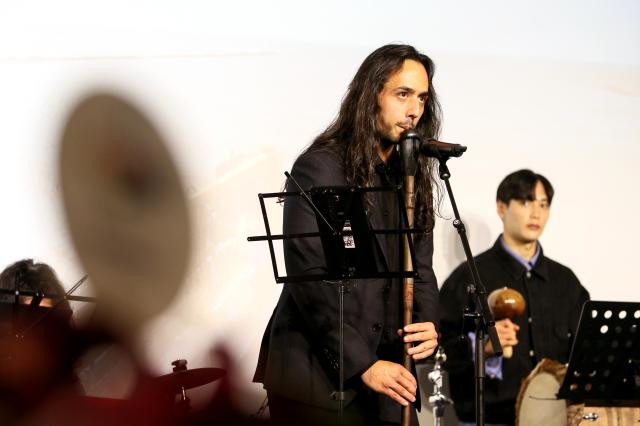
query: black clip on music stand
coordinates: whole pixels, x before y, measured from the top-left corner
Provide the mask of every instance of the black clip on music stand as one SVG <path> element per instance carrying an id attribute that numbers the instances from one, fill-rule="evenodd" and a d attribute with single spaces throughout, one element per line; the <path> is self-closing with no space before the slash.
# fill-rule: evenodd
<path id="1" fill-rule="evenodd" d="M 339 418 L 342 425 L 345 398 L 344 385 L 344 295 L 347 291 L 350 280 L 370 278 L 391 278 L 418 277 L 417 271 L 400 271 L 378 270 L 378 262 L 372 260 L 379 256 L 375 236 L 381 234 L 393 234 L 400 235 L 424 232 L 424 229 L 410 229 L 402 196 L 401 186 L 363 188 L 351 186 L 316 187 L 305 192 L 290 175 L 285 172 L 286 176 L 297 186 L 300 191 L 258 194 L 267 235 L 248 237 L 248 241 L 268 241 L 269 249 L 276 283 L 291 283 L 317 281 L 339 285 L 339 389 L 331 395 L 339 404 Z M 279 275 L 273 243 L 274 240 L 293 240 L 303 238 L 320 238 L 327 272 L 320 274 L 294 275 L 283 276 Z M 264 198 L 281 198 L 301 195 L 315 212 L 319 231 L 291 234 L 271 234 Z M 381 191 L 396 191 L 402 222 L 400 229 L 371 229 L 364 205 L 364 193 Z M 409 244 L 412 261 L 416 265 L 413 242 L 409 238 Z"/>
<path id="2" fill-rule="evenodd" d="M 78 282 L 62 296 L 55 294 L 45 294 L 40 291 L 35 291 L 21 290 L 17 288 L 13 289 L 0 289 L 0 323 L 9 323 L 5 320 L 8 311 L 11 316 L 12 332 L 17 337 L 24 338 L 24 335 L 39 324 L 55 311 L 62 306 L 62 302 L 69 301 L 96 302 L 96 298 L 85 296 L 76 296 L 71 294 L 88 279 L 88 275 L 84 275 Z M 56 301 L 52 308 L 39 308 L 39 302 L 44 298 L 49 298 Z M 20 304 L 20 296 L 25 296 L 33 298 L 29 306 Z M 18 323 L 24 323 L 27 316 L 33 319 L 31 323 L 22 328 L 18 327 Z M 12 296 L 13 302 L 8 303 L 1 300 L 3 296 Z"/>
<path id="3" fill-rule="evenodd" d="M 575 338 L 572 347 L 566 375 L 558 393 L 558 398 L 593 406 L 640 406 L 640 302 L 589 301 L 584 304 Z"/>

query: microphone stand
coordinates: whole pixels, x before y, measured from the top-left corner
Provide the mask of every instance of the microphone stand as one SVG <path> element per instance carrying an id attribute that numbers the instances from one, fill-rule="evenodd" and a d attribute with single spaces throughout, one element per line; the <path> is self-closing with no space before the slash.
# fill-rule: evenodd
<path id="1" fill-rule="evenodd" d="M 475 364 L 476 426 L 484 426 L 484 405 L 485 365 L 484 342 L 485 335 L 487 331 L 495 352 L 499 357 L 503 352 L 495 328 L 495 323 L 488 305 L 486 290 L 482 283 L 467 239 L 465 226 L 460 217 L 449 180 L 451 175 L 446 163 L 450 157 L 443 155 L 434 156 L 439 162 L 439 176 L 444 181 L 454 214 L 453 225 L 458 232 L 472 276 L 472 283 L 468 289 L 469 294 L 476 299 L 475 312 L 470 312 L 470 308 L 465 309 L 465 316 L 474 320 L 476 331 L 475 352 L 474 357 Z"/>

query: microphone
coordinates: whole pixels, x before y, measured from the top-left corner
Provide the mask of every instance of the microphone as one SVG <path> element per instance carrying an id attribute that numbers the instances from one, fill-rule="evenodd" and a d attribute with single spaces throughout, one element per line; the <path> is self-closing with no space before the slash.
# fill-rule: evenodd
<path id="1" fill-rule="evenodd" d="M 430 139 L 420 144 L 419 151 L 422 155 L 429 157 L 439 158 L 460 157 L 467 149 L 467 147 L 462 145 L 438 141 L 434 139 Z"/>
<path id="2" fill-rule="evenodd" d="M 421 143 L 420 135 L 413 129 L 406 129 L 401 133 L 397 148 L 400 154 L 402 175 L 406 177 L 416 175 L 417 167 L 418 148 Z"/>

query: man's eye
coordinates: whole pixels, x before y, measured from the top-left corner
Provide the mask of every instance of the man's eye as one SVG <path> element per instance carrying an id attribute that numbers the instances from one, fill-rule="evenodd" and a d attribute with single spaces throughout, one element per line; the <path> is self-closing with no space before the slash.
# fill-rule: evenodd
<path id="1" fill-rule="evenodd" d="M 408 92 L 400 92 L 399 91 L 398 96 L 402 98 L 406 98 L 408 96 Z"/>
<path id="2" fill-rule="evenodd" d="M 424 104 L 425 102 L 426 104 L 427 96 L 423 95 L 424 96 L 419 96 L 418 98 L 420 102 Z"/>

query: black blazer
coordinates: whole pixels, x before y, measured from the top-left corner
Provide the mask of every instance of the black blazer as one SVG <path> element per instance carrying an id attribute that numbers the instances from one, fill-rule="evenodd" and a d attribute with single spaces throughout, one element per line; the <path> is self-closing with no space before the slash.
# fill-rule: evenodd
<path id="1" fill-rule="evenodd" d="M 267 390 L 297 401 L 329 409 L 337 409 L 339 404 L 330 397 L 331 392 L 337 389 L 338 378 L 339 334 L 339 298 L 337 286 L 323 282 L 285 283 L 281 295 L 265 331 L 254 381 L 263 383 Z M 350 292 L 345 295 L 344 314 L 344 369 L 348 402 L 360 391 L 364 390 L 359 375 L 379 359 L 376 354 L 381 338 L 380 324 L 384 313 L 384 288 L 388 281 L 384 279 L 352 280 Z M 431 233 L 415 238 L 416 269 L 420 275 L 414 286 L 414 321 L 437 321 L 438 293 L 436 279 L 432 269 L 433 240 Z M 292 175 L 306 191 L 313 186 L 327 186 L 346 185 L 342 160 L 332 153 L 315 151 L 302 154 L 293 165 Z M 325 269 L 320 238 L 307 238 L 287 242 L 284 250 L 287 273 L 293 275 L 323 273 Z M 317 232 L 316 218 L 313 211 L 301 197 L 286 197 L 283 222 L 284 233 Z M 374 208 L 367 214 L 371 225 L 375 229 L 385 228 L 383 214 Z M 378 244 L 382 254 L 386 257 L 384 244 Z M 288 190 L 297 191 L 296 186 L 288 185 Z"/>

